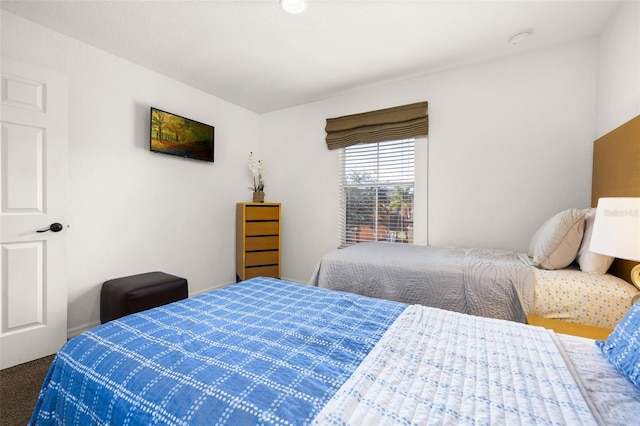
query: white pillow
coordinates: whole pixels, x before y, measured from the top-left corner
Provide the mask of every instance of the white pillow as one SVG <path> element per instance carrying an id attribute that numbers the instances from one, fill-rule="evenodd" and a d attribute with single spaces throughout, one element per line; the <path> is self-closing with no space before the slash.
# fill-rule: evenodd
<path id="1" fill-rule="evenodd" d="M 575 259 L 581 243 L 584 231 L 584 218 L 587 210 L 582 210 L 571 208 L 555 215 L 544 223 L 535 233 L 529 245 L 528 255 L 533 259 L 533 265 L 543 269 L 561 269 L 570 265 Z"/>
<path id="2" fill-rule="evenodd" d="M 595 207 L 588 210 L 585 219 L 584 236 L 576 258 L 581 270 L 584 272 L 594 274 L 605 274 L 613 262 L 614 261 L 614 257 L 604 255 L 593 252 L 589 250 L 596 212 Z"/>

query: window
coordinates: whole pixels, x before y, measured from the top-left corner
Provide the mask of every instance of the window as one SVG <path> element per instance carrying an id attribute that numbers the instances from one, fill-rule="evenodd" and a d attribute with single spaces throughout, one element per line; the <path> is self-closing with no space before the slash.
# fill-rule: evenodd
<path id="1" fill-rule="evenodd" d="M 343 219 L 340 234 L 341 246 L 348 245 L 364 241 L 386 241 L 398 243 L 413 243 L 413 220 L 415 145 L 414 139 L 354 145 L 342 149 L 340 154 L 341 168 L 341 211 Z"/>

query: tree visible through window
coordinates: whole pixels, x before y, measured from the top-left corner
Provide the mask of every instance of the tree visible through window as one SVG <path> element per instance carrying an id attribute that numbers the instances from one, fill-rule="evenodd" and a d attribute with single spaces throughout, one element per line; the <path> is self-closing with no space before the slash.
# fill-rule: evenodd
<path id="1" fill-rule="evenodd" d="M 354 145 L 343 149 L 341 155 L 341 203 L 344 220 L 341 232 L 341 244 L 347 245 L 365 241 L 386 241 L 398 243 L 413 243 L 413 205 L 414 183 L 415 146 L 414 139 L 406 140 Z"/>

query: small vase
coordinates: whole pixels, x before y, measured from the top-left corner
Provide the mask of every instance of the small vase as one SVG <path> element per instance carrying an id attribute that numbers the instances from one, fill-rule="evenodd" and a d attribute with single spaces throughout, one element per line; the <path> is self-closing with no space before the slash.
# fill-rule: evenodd
<path id="1" fill-rule="evenodd" d="M 260 191 L 255 191 L 257 192 L 253 192 L 253 202 L 256 203 L 264 203 L 264 192 Z"/>

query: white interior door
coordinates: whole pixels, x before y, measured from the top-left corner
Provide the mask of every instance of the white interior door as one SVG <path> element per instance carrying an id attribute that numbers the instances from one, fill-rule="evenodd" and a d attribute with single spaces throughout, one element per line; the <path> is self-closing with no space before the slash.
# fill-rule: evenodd
<path id="1" fill-rule="evenodd" d="M 67 183 L 67 77 L 51 71 L 35 68 L 8 58 L 1 57 L 1 75 L 0 224 L 1 259 L 0 266 L 1 289 L 0 296 L 0 368 L 6 368 L 57 352 L 66 340 L 67 316 L 66 225 Z M 53 223 L 63 224 L 60 231 L 36 232 L 50 228 Z"/>

